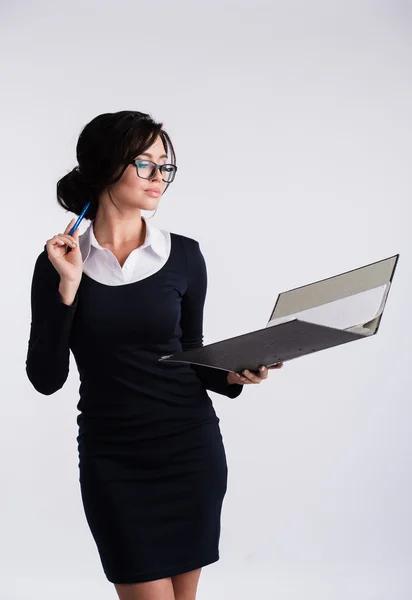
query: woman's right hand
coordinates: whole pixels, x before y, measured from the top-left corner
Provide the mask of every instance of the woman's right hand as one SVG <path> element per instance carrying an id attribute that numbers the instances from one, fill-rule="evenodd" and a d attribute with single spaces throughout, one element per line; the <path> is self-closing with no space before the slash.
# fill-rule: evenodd
<path id="1" fill-rule="evenodd" d="M 61 281 L 72 286 L 78 286 L 82 277 L 83 267 L 83 261 L 79 246 L 79 231 L 77 228 L 72 237 L 67 234 L 75 222 L 74 217 L 66 228 L 64 234 L 58 234 L 47 241 L 46 248 L 49 259 L 60 276 Z M 71 247 L 71 251 L 67 253 L 67 247 Z"/>

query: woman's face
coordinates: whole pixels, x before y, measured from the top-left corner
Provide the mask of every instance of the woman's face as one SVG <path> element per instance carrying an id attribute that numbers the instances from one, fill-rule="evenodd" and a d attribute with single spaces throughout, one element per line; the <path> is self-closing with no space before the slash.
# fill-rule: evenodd
<path id="1" fill-rule="evenodd" d="M 162 194 L 167 184 L 162 179 L 162 175 L 158 169 L 153 179 L 145 179 L 138 176 L 135 165 L 128 165 L 120 180 L 114 185 L 111 193 L 114 199 L 117 199 L 121 203 L 123 207 L 138 208 L 144 210 L 153 210 L 157 209 Z M 167 163 L 167 158 L 162 140 L 159 136 L 151 147 L 144 153 L 135 157 L 143 161 L 150 160 L 160 165 Z"/>

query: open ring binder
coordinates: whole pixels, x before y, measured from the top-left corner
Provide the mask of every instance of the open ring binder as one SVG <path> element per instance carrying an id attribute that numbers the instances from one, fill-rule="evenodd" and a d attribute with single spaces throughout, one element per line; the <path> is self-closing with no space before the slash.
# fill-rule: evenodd
<path id="1" fill-rule="evenodd" d="M 285 362 L 302 356 L 375 335 L 378 331 L 400 254 L 314 283 L 280 293 L 265 328 L 193 349 L 162 357 L 158 360 L 173 362 L 181 362 L 206 366 L 227 371 L 240 372 L 246 369 L 256 372 L 261 365 L 271 366 L 279 362 Z"/>

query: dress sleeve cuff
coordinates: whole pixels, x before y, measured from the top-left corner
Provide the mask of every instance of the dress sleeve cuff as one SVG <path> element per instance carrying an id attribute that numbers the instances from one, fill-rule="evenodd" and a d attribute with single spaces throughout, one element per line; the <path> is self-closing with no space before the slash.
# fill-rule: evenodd
<path id="1" fill-rule="evenodd" d="M 243 389 L 243 384 L 229 384 L 227 381 L 228 372 L 220 369 L 216 369 L 200 365 L 192 365 L 193 368 L 202 382 L 203 385 L 206 389 L 230 398 L 235 398 L 239 396 Z"/>

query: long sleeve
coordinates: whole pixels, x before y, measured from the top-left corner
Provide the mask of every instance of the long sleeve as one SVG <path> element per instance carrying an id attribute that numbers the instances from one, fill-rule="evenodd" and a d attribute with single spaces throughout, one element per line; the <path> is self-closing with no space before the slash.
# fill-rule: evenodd
<path id="1" fill-rule="evenodd" d="M 60 278 L 47 256 L 47 252 L 43 251 L 37 259 L 34 269 L 31 290 L 31 323 L 26 364 L 26 374 L 36 390 L 45 395 L 51 395 L 63 386 L 68 376 L 70 355 L 69 342 L 70 331 L 77 304 L 77 295 L 73 305 L 68 306 L 61 302 L 60 295 L 58 290 Z"/>
<path id="2" fill-rule="evenodd" d="M 187 271 L 187 289 L 182 298 L 182 305 L 181 324 L 182 334 L 181 341 L 183 350 L 189 350 L 203 346 L 203 314 L 207 288 L 207 270 L 204 258 L 197 241 L 186 237 L 185 244 Z M 205 389 L 224 395 L 230 398 L 237 398 L 243 390 L 243 384 L 228 384 L 227 379 L 228 371 L 197 365 L 191 365 L 197 374 Z"/>

